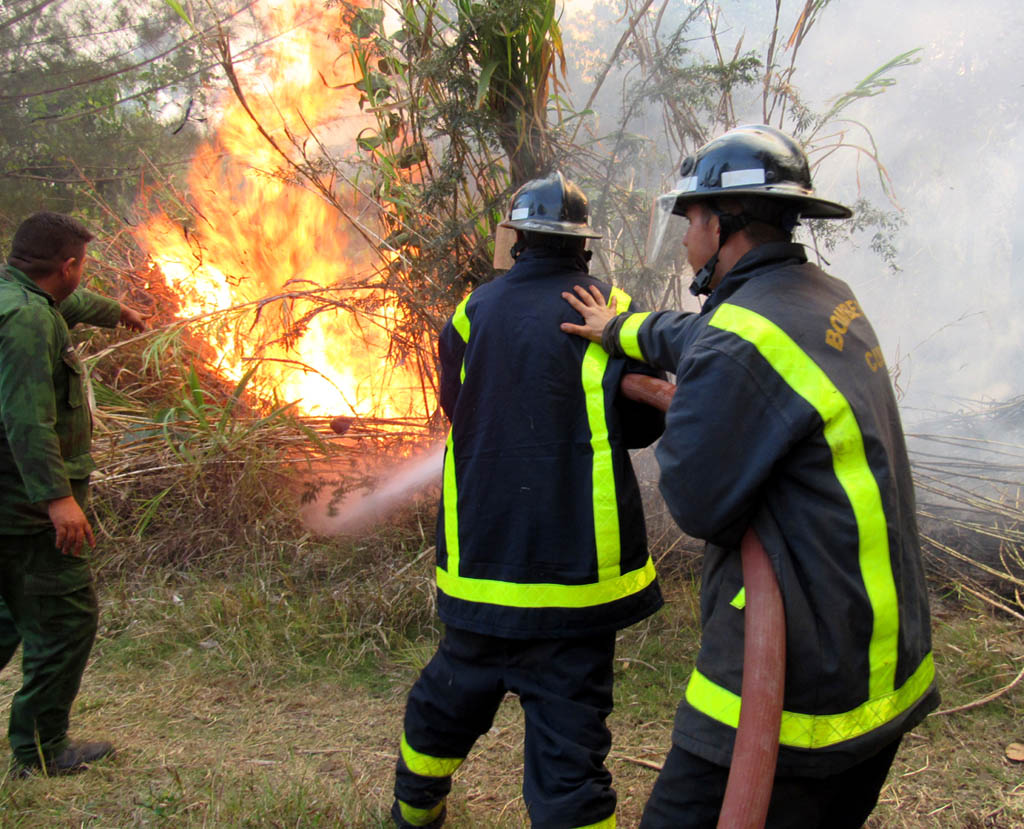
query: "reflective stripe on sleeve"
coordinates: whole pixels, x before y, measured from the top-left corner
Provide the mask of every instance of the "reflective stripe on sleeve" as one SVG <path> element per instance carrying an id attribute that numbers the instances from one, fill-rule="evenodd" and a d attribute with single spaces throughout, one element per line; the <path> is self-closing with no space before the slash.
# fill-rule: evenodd
<path id="1" fill-rule="evenodd" d="M 624 321 L 618 333 L 618 345 L 628 357 L 641 361 L 647 362 L 640 345 L 638 335 L 639 329 L 649 316 L 651 312 L 631 313 Z M 621 307 L 619 311 L 625 311 Z"/>

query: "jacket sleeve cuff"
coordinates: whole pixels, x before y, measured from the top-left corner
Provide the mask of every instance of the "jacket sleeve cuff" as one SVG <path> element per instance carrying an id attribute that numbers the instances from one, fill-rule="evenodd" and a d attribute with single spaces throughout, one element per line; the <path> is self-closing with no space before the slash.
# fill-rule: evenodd
<path id="1" fill-rule="evenodd" d="M 69 480 L 66 475 L 53 475 L 45 480 L 23 480 L 28 501 L 43 504 L 56 499 L 72 495 L 73 491 Z"/>
<path id="2" fill-rule="evenodd" d="M 649 312 L 619 314 L 607 323 L 602 333 L 602 347 L 611 355 L 615 357 L 625 357 L 644 362 L 649 362 L 641 347 L 638 333 L 641 326 L 650 316 Z"/>

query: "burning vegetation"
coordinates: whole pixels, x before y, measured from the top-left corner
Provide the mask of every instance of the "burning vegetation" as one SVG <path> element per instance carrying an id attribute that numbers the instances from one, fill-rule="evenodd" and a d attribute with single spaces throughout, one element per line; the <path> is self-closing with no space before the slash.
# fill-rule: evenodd
<path id="1" fill-rule="evenodd" d="M 358 70 L 348 37 L 339 34 L 339 18 L 315 2 L 297 2 L 268 9 L 261 21 L 264 34 L 280 33 L 245 60 L 233 58 L 226 34 L 216 44 L 233 86 L 221 94 L 216 111 L 214 135 L 201 145 L 190 166 L 185 194 L 151 190 L 148 215 L 132 232 L 156 271 L 179 300 L 175 316 L 204 334 L 209 368 L 233 383 L 248 373 L 247 393 L 266 401 L 293 402 L 297 414 L 427 420 L 435 407 L 429 342 L 403 342 L 400 355 L 393 339 L 408 312 L 387 282 L 388 267 L 397 255 L 375 242 L 379 224 L 371 203 L 359 190 L 309 168 L 294 157 L 312 133 L 325 153 L 350 151 L 358 134 L 374 121 L 359 109 Z M 306 175 L 296 180 L 296 166 Z"/>
<path id="2" fill-rule="evenodd" d="M 154 335 L 117 347 L 95 336 L 94 365 L 100 444 L 107 447 L 100 496 L 129 521 L 133 536 L 157 538 L 198 503 L 215 545 L 201 537 L 166 545 L 166 557 L 187 562 L 211 547 L 231 546 L 234 529 L 250 525 L 245 504 L 227 512 L 215 504 L 243 493 L 259 514 L 290 521 L 295 500 L 282 507 L 279 495 L 351 502 L 398 459 L 431 444 L 439 435 L 434 358 L 435 333 L 467 290 L 490 277 L 494 228 L 514 187 L 554 165 L 569 165 L 593 195 L 594 215 L 606 233 L 592 266 L 654 307 L 681 305 L 688 273 L 655 274 L 644 268 L 638 221 L 649 205 L 649 170 L 671 170 L 672 160 L 734 121 L 737 92 L 758 90 L 766 122 L 804 111 L 792 83 L 799 50 L 822 10 L 806 10 L 787 31 L 778 17 L 766 62 L 722 45 L 718 13 L 702 7 L 685 12 L 669 40 L 662 39 L 663 18 L 634 11 L 616 54 L 634 54 L 642 77 L 616 128 L 601 136 L 569 102 L 563 34 L 549 2 L 456 4 L 447 12 L 418 0 L 387 4 L 293 0 L 250 4 L 219 21 L 191 19 L 192 43 L 222 75 L 220 90 L 205 95 L 204 120 L 185 175 L 169 175 L 150 158 L 140 166 L 145 184 L 128 231 L 109 235 L 94 272 L 101 282 L 163 323 Z M 944 436 L 938 449 L 932 437 L 917 459 L 923 525 L 937 562 L 980 558 L 975 590 L 1019 613 L 1018 506 L 1006 492 L 1017 472 L 1005 469 L 998 493 L 965 487 L 967 460 L 950 458 L 980 445 Z M 845 149 L 875 164 L 884 193 L 891 196 L 891 180 L 869 141 L 856 140 L 844 108 L 884 89 L 915 57 L 905 52 L 873 72 L 819 115 L 801 114 L 800 128 L 815 163 Z M 665 155 L 630 129 L 644 108 L 660 112 L 672 148 Z M 716 54 L 710 62 L 691 51 L 685 35 L 703 25 Z M 588 102 L 595 101 L 615 61 L 601 57 L 588 70 L 596 82 Z M 899 226 L 873 207 L 875 241 Z M 112 218 L 118 211 L 94 188 L 93 196 Z M 840 239 L 821 236 L 825 248 Z"/>

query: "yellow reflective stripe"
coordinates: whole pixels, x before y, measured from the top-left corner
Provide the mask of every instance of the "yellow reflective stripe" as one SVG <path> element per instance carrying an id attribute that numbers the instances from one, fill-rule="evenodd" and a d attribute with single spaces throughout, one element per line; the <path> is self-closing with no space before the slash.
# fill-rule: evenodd
<path id="1" fill-rule="evenodd" d="M 581 369 L 581 379 L 591 437 L 590 441 L 593 455 L 592 468 L 592 497 L 598 580 L 614 579 L 620 575 L 621 550 L 617 498 L 611 445 L 609 440 L 603 383 L 609 356 L 598 343 L 590 343 L 584 354 Z M 618 288 L 611 288 L 609 299 L 615 298 L 620 309 L 627 310 L 632 298 Z"/>
<path id="2" fill-rule="evenodd" d="M 454 572 L 458 572 L 459 555 L 457 502 L 458 498 L 453 442 L 453 427 L 448 430 L 443 468 L 443 504 L 445 524 L 445 540 L 448 565 Z M 459 303 L 452 317 L 453 327 L 468 346 L 471 324 L 466 311 L 466 307 L 470 298 L 470 293 Z M 463 359 L 460 374 L 460 384 L 465 382 L 465 359 Z"/>
<path id="3" fill-rule="evenodd" d="M 472 294 L 465 297 L 458 305 L 452 317 L 452 324 L 456 331 L 465 343 L 469 343 L 471 323 L 466 312 L 466 307 Z M 463 361 L 460 374 L 460 382 L 465 382 L 465 361 Z"/>
<path id="4" fill-rule="evenodd" d="M 453 573 L 458 573 L 460 557 L 458 505 L 458 493 L 453 438 L 453 427 L 449 427 L 443 466 L 443 483 L 442 502 L 444 517 L 445 546 L 447 559 L 446 566 Z"/>
<path id="5" fill-rule="evenodd" d="M 591 342 L 587 347 L 582 363 L 581 376 L 591 437 L 590 441 L 593 454 L 592 465 L 592 501 L 598 580 L 611 578 L 619 574 L 619 565 L 621 556 L 617 505 L 613 463 L 605 413 L 603 381 L 609 356 L 599 344 Z"/>
<path id="6" fill-rule="evenodd" d="M 418 752 L 410 746 L 403 731 L 401 742 L 401 756 L 407 768 L 416 775 L 439 778 L 451 776 L 454 772 L 463 762 L 465 758 L 440 758 Z"/>
<path id="7" fill-rule="evenodd" d="M 452 322 L 453 326 L 464 342 L 468 343 L 470 332 L 470 321 L 466 312 L 466 306 L 472 294 L 468 294 L 457 306 L 452 318 Z"/>
<path id="8" fill-rule="evenodd" d="M 866 593 L 873 612 L 873 623 L 869 651 L 869 699 L 886 697 L 894 690 L 899 635 L 898 598 L 892 571 L 886 519 L 878 483 L 867 461 L 861 431 L 848 401 L 818 364 L 772 321 L 748 309 L 724 303 L 711 317 L 708 324 L 731 332 L 751 343 L 796 393 L 814 407 L 824 423 L 824 437 L 830 448 L 835 475 L 850 502 L 857 526 L 859 542 L 859 565 Z"/>
<path id="9" fill-rule="evenodd" d="M 444 807 L 444 800 L 429 809 L 416 808 L 398 799 L 399 808 L 402 816 L 405 821 L 411 825 L 419 827 L 426 826 L 436 820 Z"/>
<path id="10" fill-rule="evenodd" d="M 745 587 L 743 587 L 738 592 L 735 597 L 731 600 L 730 605 L 737 609 L 743 610 L 746 604 Z"/>
<path id="11" fill-rule="evenodd" d="M 449 550 L 449 570 L 436 568 L 437 587 L 447 595 L 454 598 L 503 606 L 526 608 L 552 607 L 575 608 L 587 607 L 609 603 L 638 592 L 654 581 L 656 573 L 652 559 L 648 557 L 645 565 L 641 568 L 604 581 L 574 585 L 546 583 L 516 583 L 485 579 L 468 578 L 457 575 L 458 570 L 451 566 L 451 554 Z"/>
<path id="12" fill-rule="evenodd" d="M 583 826 L 575 827 L 575 829 L 615 829 L 616 825 L 616 819 L 614 813 L 607 818 L 601 821 Z"/>
<path id="13" fill-rule="evenodd" d="M 933 681 L 935 673 L 933 655 L 930 651 L 903 686 L 883 696 L 870 699 L 853 710 L 836 714 L 816 715 L 783 711 L 781 721 L 780 744 L 798 748 L 812 749 L 823 748 L 862 736 L 895 718 L 913 705 L 927 692 Z M 738 726 L 741 700 L 740 696 L 713 682 L 698 671 L 693 670 L 684 696 L 691 705 L 711 717 L 734 728 Z"/>
<path id="14" fill-rule="evenodd" d="M 646 358 L 642 351 L 639 343 L 638 334 L 639 329 L 643 323 L 650 316 L 650 312 L 630 314 L 623 323 L 618 333 L 619 346 L 628 357 L 646 362 Z M 624 310 L 620 308 L 620 312 Z"/>

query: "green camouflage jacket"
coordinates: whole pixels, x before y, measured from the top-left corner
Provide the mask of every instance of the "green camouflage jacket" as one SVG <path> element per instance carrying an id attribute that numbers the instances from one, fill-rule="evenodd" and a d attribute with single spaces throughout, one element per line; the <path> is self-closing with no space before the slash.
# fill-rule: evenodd
<path id="1" fill-rule="evenodd" d="M 22 272 L 8 265 L 0 267 L 0 534 L 27 534 L 42 531 L 51 526 L 44 502 L 72 494 L 72 482 L 83 483 L 95 467 L 90 451 L 92 424 L 83 381 L 83 368 L 70 339 L 69 328 L 81 322 L 114 328 L 120 319 L 120 303 L 80 288 L 57 307 L 52 298 Z"/>

